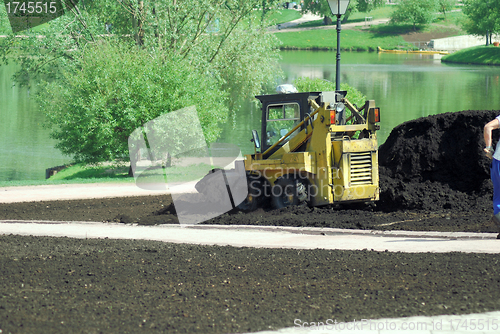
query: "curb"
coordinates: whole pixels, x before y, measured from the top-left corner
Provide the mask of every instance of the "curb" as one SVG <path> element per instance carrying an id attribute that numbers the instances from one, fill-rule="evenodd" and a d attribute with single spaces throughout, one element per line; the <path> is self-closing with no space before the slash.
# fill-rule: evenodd
<path id="1" fill-rule="evenodd" d="M 205 224 L 187 225 L 165 224 L 155 225 L 149 227 L 162 228 L 179 228 L 206 230 L 217 230 L 236 231 L 241 230 L 271 232 L 286 232 L 294 234 L 331 236 L 342 235 L 353 235 L 383 237 L 396 237 L 427 238 L 454 240 L 472 239 L 475 240 L 497 239 L 497 233 L 454 232 L 418 231 L 390 231 L 368 230 L 346 229 L 334 228 L 300 227 L 267 226 L 245 225 L 213 225 Z M 0 224 L 4 223 L 17 224 L 81 224 L 90 225 L 123 226 L 126 224 L 82 221 L 57 221 L 35 220 L 0 220 Z M 128 226 L 143 226 L 136 224 L 132 224 Z"/>

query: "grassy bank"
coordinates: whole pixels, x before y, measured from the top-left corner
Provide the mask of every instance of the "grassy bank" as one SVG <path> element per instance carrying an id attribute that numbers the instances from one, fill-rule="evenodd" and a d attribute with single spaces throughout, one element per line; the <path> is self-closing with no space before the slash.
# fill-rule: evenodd
<path id="1" fill-rule="evenodd" d="M 369 31 L 347 30 L 343 30 L 341 37 L 341 47 L 343 50 L 358 51 L 375 51 L 378 46 L 388 49 L 392 49 L 404 47 L 412 48 L 412 45 L 404 41 L 403 37 L 395 35 L 386 35 L 376 34 Z M 276 36 L 282 43 L 281 48 L 285 50 L 303 49 L 304 50 L 331 50 L 336 48 L 336 32 L 333 28 L 326 30 L 310 30 L 293 32 L 277 33 Z"/>
<path id="2" fill-rule="evenodd" d="M 44 180 L 26 180 L 4 181 L 0 181 L 0 187 L 21 186 L 49 185 L 91 183 L 116 182 L 134 182 L 134 178 L 128 177 L 128 167 L 98 166 L 86 166 L 82 164 L 75 164 L 64 169 L 48 179 Z"/>
<path id="3" fill-rule="evenodd" d="M 500 47 L 490 46 L 478 46 L 461 50 L 449 55 L 442 58 L 441 61 L 448 63 L 467 64 L 490 65 L 500 65 Z"/>
<path id="4" fill-rule="evenodd" d="M 115 166 L 111 165 L 89 166 L 82 164 L 76 164 L 63 169 L 46 180 L 29 180 L 7 181 L 0 181 L 0 187 L 46 185 L 85 183 L 114 183 L 118 182 L 123 183 L 134 183 L 136 179 L 128 176 L 129 166 Z M 189 182 L 203 178 L 214 166 L 210 166 L 202 163 L 195 163 L 185 166 L 172 166 L 165 169 L 166 176 L 161 170 L 142 173 L 142 177 L 151 177 L 154 182 L 161 180 L 168 183 L 175 182 Z"/>
<path id="5" fill-rule="evenodd" d="M 346 23 L 360 23 L 355 29 L 343 29 L 341 37 L 341 46 L 342 50 L 359 51 L 374 51 L 379 46 L 385 49 L 417 49 L 410 41 L 427 41 L 433 38 L 441 38 L 467 34 L 460 27 L 458 22 L 464 20 L 464 14 L 460 12 L 447 13 L 446 17 L 441 14 L 436 17 L 435 21 L 431 24 L 418 26 L 415 31 L 412 24 L 381 24 L 370 27 L 364 27 L 365 16 L 370 16 L 376 19 L 389 18 L 395 6 L 385 6 L 368 13 L 354 13 Z M 336 48 L 336 29 L 334 25 L 329 29 L 322 29 L 303 31 L 295 31 L 276 33 L 276 37 L 282 42 L 281 48 L 285 50 L 330 50 Z M 324 27 L 323 19 L 304 23 L 292 28 Z"/>
<path id="6" fill-rule="evenodd" d="M 271 12 L 267 13 L 266 17 L 269 21 L 270 23 L 275 25 L 280 24 L 298 19 L 302 17 L 302 15 L 299 11 L 291 9 L 283 9 L 279 10 L 272 10 Z M 259 18 L 262 16 L 261 12 L 260 11 L 255 13 L 255 15 Z"/>

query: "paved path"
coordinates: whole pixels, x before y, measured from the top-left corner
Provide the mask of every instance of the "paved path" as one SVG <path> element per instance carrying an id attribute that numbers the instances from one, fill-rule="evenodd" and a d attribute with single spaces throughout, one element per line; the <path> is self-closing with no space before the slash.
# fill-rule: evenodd
<path id="1" fill-rule="evenodd" d="M 293 25 L 285 27 L 282 24 L 280 30 L 274 27 L 269 30 L 276 33 L 287 32 L 292 32 L 312 30 L 336 29 L 336 25 L 330 25 L 314 27 L 294 28 L 298 23 Z M 343 24 L 341 26 L 342 29 L 353 29 L 357 27 L 362 27 L 365 25 L 364 22 L 356 22 Z M 384 19 L 378 19 L 370 21 L 370 25 L 375 25 L 386 24 L 390 20 L 386 18 Z M 292 21 L 288 23 L 293 23 L 296 21 Z M 301 23 L 308 21 L 298 22 Z"/>
<path id="2" fill-rule="evenodd" d="M 308 13 L 304 13 L 301 18 L 270 27 L 269 30 L 273 32 L 278 32 L 281 30 L 285 30 L 296 26 L 302 23 L 319 20 L 323 18 L 324 17 L 320 16 L 314 14 Z"/>
<path id="3" fill-rule="evenodd" d="M 312 27 L 296 28 L 297 25 L 304 23 L 323 19 L 324 17 L 309 13 L 305 13 L 301 18 L 288 22 L 279 25 L 273 26 L 268 29 L 269 31 L 274 33 L 287 32 L 293 32 L 310 30 L 327 29 L 336 29 L 336 25 L 332 25 Z M 365 22 L 356 22 L 352 23 L 346 23 L 341 25 L 341 29 L 352 29 L 356 27 L 365 26 Z M 369 25 L 376 25 L 388 23 L 390 19 L 386 18 L 382 19 L 377 19 L 370 21 Z"/>
<path id="4" fill-rule="evenodd" d="M 179 193 L 194 192 L 194 186 L 196 182 L 181 184 L 170 183 L 170 188 L 165 187 L 165 190 L 150 190 L 139 188 L 135 183 L 102 183 L 80 184 L 48 185 L 11 187 L 0 187 L 0 203 L 30 202 L 35 201 L 66 200 L 78 199 L 101 198 L 122 197 L 139 196 L 156 195 L 168 193 Z"/>
<path id="5" fill-rule="evenodd" d="M 141 239 L 177 243 L 266 248 L 362 250 L 401 252 L 439 252 L 500 253 L 500 240 L 496 240 L 496 234 L 488 233 L 434 232 L 388 231 L 375 231 L 323 228 L 275 227 L 226 225 L 169 225 L 147 226 L 127 225 L 115 223 L 85 222 L 55 222 L 13 221 L 0 221 L 0 234 L 9 234 L 82 238 Z"/>

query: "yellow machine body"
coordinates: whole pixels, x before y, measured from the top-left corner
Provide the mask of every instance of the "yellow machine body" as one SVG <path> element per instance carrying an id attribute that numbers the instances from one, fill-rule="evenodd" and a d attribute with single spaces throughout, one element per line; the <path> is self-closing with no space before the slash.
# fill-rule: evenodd
<path id="1" fill-rule="evenodd" d="M 300 177 L 308 182 L 308 205 L 317 206 L 341 202 L 364 201 L 375 201 L 379 199 L 379 184 L 378 145 L 376 131 L 379 127 L 376 123 L 379 119 L 379 109 L 375 107 L 375 101 L 366 101 L 365 105 L 359 110 L 340 94 L 329 94 L 336 97 L 337 101 L 322 101 L 319 106 L 316 100 L 307 99 L 311 111 L 291 130 L 263 152 L 245 156 L 245 169 L 249 175 L 265 179 L 272 188 L 279 179 L 287 176 Z M 340 124 L 335 119 L 338 102 L 351 112 L 351 116 L 345 121 Z"/>

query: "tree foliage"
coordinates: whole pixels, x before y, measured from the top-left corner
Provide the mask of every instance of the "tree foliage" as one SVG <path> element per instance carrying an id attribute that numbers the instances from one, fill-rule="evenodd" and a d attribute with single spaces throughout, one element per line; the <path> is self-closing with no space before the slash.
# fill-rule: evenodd
<path id="1" fill-rule="evenodd" d="M 385 5 L 387 1 L 385 0 L 358 0 L 357 8 L 359 12 L 369 12 L 377 8 L 381 7 Z"/>
<path id="2" fill-rule="evenodd" d="M 27 84 L 32 83 L 34 78 L 43 79 L 42 90 L 45 94 L 42 104 L 53 130 L 53 137 L 59 141 L 57 147 L 67 154 L 73 154 L 77 161 L 94 162 L 122 158 L 128 137 L 134 128 L 158 116 L 191 104 L 196 105 L 206 137 L 213 142 L 218 134 L 217 126 L 244 98 L 261 93 L 263 83 L 275 80 L 279 75 L 277 41 L 272 34 L 267 34 L 265 20 L 252 12 L 259 9 L 259 3 L 240 0 L 172 0 L 166 1 L 144 0 L 90 0 L 65 15 L 43 26 L 35 32 L 24 31 L 25 38 L 17 38 L 12 34 L 7 38 L 0 40 L 0 56 L 4 62 L 15 61 L 21 65 L 15 80 Z M 111 35 L 105 28 L 105 24 L 112 24 Z"/>
<path id="3" fill-rule="evenodd" d="M 462 24 L 463 28 L 470 34 L 481 36 L 500 32 L 500 3 L 495 0 L 463 0 L 463 12 L 467 18 Z"/>
<path id="4" fill-rule="evenodd" d="M 308 12 L 325 17 L 334 18 L 332 14 L 327 0 L 317 0 L 315 1 L 305 1 L 301 9 L 303 13 Z M 341 17 L 344 23 L 349 17 L 349 16 L 357 11 L 358 0 L 351 0 L 345 14 Z"/>
<path id="5" fill-rule="evenodd" d="M 456 0 L 438 0 L 438 10 L 443 13 L 445 18 L 446 18 L 446 13 L 452 11 L 456 4 Z"/>
<path id="6" fill-rule="evenodd" d="M 293 85 L 296 87 L 299 92 L 334 91 L 336 90 L 335 83 L 324 79 L 317 78 L 313 79 L 306 77 L 299 77 L 293 81 Z M 350 102 L 359 106 L 364 105 L 367 99 L 365 95 L 355 88 L 345 83 L 341 83 L 341 90 L 347 91 L 346 97 Z"/>
<path id="7" fill-rule="evenodd" d="M 347 21 L 350 15 L 357 12 L 369 12 L 372 10 L 385 5 L 386 1 L 384 0 L 351 0 L 344 16 L 342 16 L 343 22 Z M 303 3 L 302 10 L 303 13 L 308 12 L 326 17 L 333 18 L 333 16 L 327 0 L 318 0 L 314 1 L 307 1 Z"/>
<path id="8" fill-rule="evenodd" d="M 397 6 L 396 10 L 392 13 L 391 18 L 392 22 L 398 23 L 403 22 L 411 22 L 415 31 L 417 25 L 424 25 L 429 23 L 433 21 L 437 8 L 437 4 L 436 0 L 401 0 Z"/>
<path id="9" fill-rule="evenodd" d="M 192 105 L 197 105 L 198 114 L 205 136 L 209 142 L 215 141 L 220 131 L 219 123 L 224 121 L 227 115 L 227 107 L 225 103 L 225 94 L 210 75 L 191 70 L 186 61 L 176 57 L 164 57 L 144 49 L 107 43 L 100 43 L 85 47 L 79 59 L 66 71 L 64 80 L 58 80 L 47 84 L 39 95 L 41 108 L 47 115 L 53 130 L 51 136 L 59 141 L 55 146 L 66 154 L 73 155 L 76 162 L 93 163 L 126 159 L 128 152 L 127 139 L 134 130 L 145 123 L 169 111 L 173 111 Z"/>

